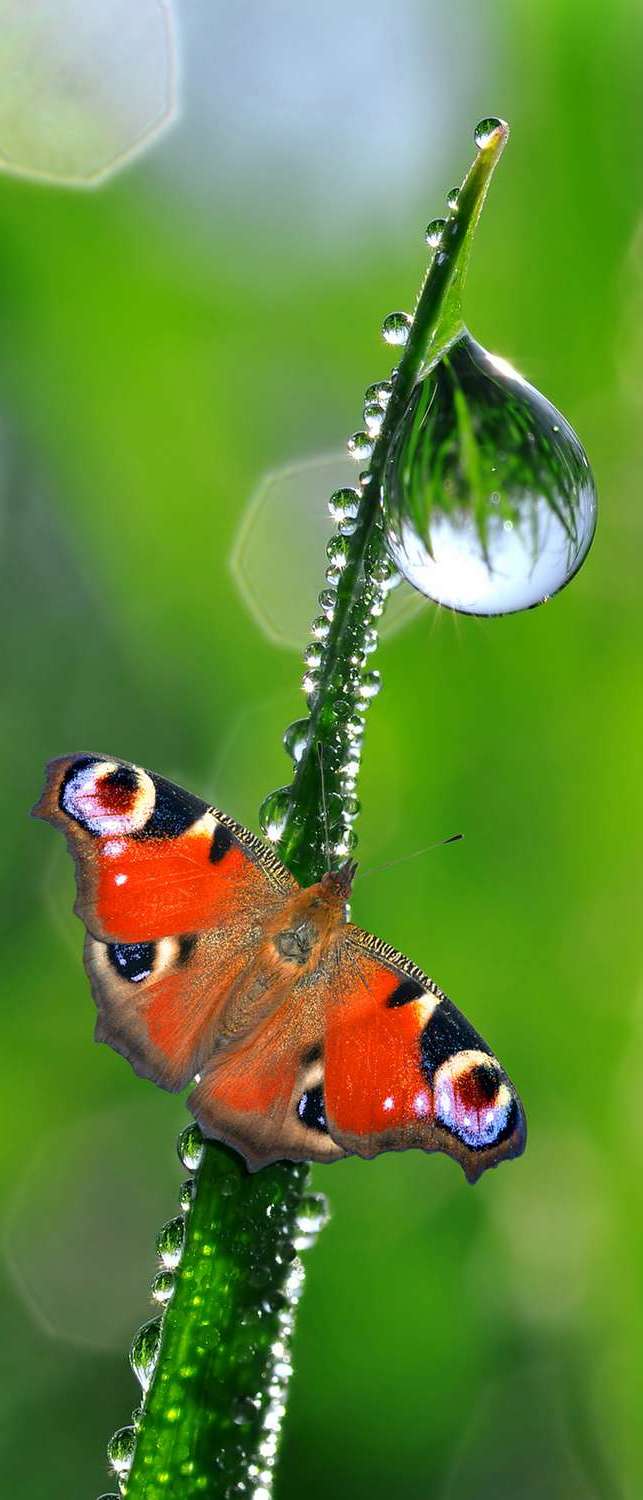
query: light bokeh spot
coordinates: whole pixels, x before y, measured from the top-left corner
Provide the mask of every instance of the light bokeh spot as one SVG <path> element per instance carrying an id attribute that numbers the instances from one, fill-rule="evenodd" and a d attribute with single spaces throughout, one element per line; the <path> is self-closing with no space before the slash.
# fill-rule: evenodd
<path id="1" fill-rule="evenodd" d="M 325 545 L 337 529 L 327 507 L 332 491 L 357 483 L 357 465 L 342 449 L 280 467 L 267 473 L 251 496 L 243 514 L 230 557 L 232 572 L 247 608 L 263 632 L 279 646 L 301 650 L 306 641 L 312 619 L 318 614 L 317 595 L 324 582 Z M 404 583 L 392 591 L 382 620 L 377 622 L 381 637 L 391 636 L 427 605 L 425 599 Z"/>
<path id="2" fill-rule="evenodd" d="M 94 186 L 124 165 L 171 123 L 176 114 L 176 53 L 175 30 L 170 0 L 47 0 L 0 0 L 0 167 L 12 173 L 74 186 Z"/>

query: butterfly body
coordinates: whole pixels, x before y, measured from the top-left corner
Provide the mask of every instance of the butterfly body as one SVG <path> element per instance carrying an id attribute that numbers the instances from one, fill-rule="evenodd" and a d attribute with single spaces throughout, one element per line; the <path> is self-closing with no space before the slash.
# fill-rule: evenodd
<path id="1" fill-rule="evenodd" d="M 388 1149 L 442 1150 L 455 1157 L 473 1182 L 484 1169 L 524 1149 L 525 1121 L 518 1095 L 491 1050 L 432 980 L 403 955 L 348 921 L 347 905 L 356 866 L 349 864 L 302 889 L 271 849 L 230 817 L 171 783 L 138 767 L 100 755 L 69 756 L 50 763 L 45 791 L 34 812 L 64 830 L 77 866 L 77 911 L 86 926 L 85 961 L 98 1011 L 95 1036 L 123 1054 L 138 1073 L 173 1091 L 197 1079 L 188 1101 L 205 1134 L 241 1150 L 251 1170 L 277 1159 L 331 1161 L 352 1153 L 368 1157 Z"/>

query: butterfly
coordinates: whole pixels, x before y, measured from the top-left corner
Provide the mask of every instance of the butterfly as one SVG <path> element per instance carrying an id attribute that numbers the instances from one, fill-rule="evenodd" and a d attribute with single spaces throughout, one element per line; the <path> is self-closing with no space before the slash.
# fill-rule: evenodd
<path id="1" fill-rule="evenodd" d="M 188 1103 L 205 1136 L 226 1142 L 244 1156 L 251 1171 L 278 1159 L 330 1162 L 352 1154 L 370 1158 L 385 1150 L 414 1148 L 445 1152 L 458 1161 L 471 1183 L 487 1168 L 524 1151 L 526 1135 L 525 1115 L 514 1087 L 486 1043 L 440 989 L 414 962 L 348 920 L 347 904 L 356 867 L 351 861 L 303 889 L 269 846 L 230 817 L 166 779 L 123 761 L 94 754 L 52 760 L 35 814 L 63 830 L 76 863 L 77 913 L 86 926 L 85 963 L 98 1013 L 95 1035 L 129 1060 L 135 1072 L 174 1092 L 195 1081 Z"/>

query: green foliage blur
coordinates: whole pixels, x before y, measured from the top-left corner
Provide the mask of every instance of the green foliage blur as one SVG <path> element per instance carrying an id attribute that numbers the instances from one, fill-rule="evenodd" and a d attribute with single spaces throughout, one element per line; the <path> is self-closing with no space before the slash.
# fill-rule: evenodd
<path id="1" fill-rule="evenodd" d="M 377 330 L 390 308 L 412 306 L 426 257 L 421 233 L 470 162 L 474 121 L 491 112 L 509 119 L 513 132 L 477 237 L 465 314 L 475 338 L 513 362 L 576 426 L 596 471 L 601 507 L 597 541 L 579 578 L 546 608 L 504 619 L 460 618 L 427 606 L 378 653 L 385 687 L 370 712 L 361 785 L 360 860 L 379 865 L 462 829 L 466 842 L 356 882 L 353 915 L 431 972 L 496 1048 L 527 1104 L 528 1153 L 470 1188 L 452 1161 L 413 1153 L 314 1169 L 314 1186 L 330 1195 L 333 1217 L 311 1256 L 295 1342 L 295 1374 L 276 1489 L 278 1500 L 390 1500 L 633 1500 L 643 1492 L 643 1328 L 641 874 L 643 324 L 642 9 L 623 0 L 426 3 L 403 0 L 395 26 L 412 21 L 429 80 L 415 117 L 415 180 L 397 196 L 375 178 L 370 208 L 353 217 L 347 197 L 319 224 L 295 172 L 289 197 L 289 140 L 261 157 L 261 100 L 240 88 L 228 131 L 192 134 L 192 181 L 164 167 L 173 135 L 93 195 L 0 179 L 0 557 L 3 573 L 2 745 L 6 794 L 1 838 L 4 1043 L 1 1278 L 3 1495 L 91 1498 L 109 1489 L 104 1444 L 138 1401 L 126 1347 L 148 1312 L 155 1231 L 174 1211 L 180 1175 L 173 1148 L 184 1106 L 135 1077 L 120 1057 L 92 1043 L 93 1009 L 81 964 L 81 927 L 71 914 L 74 879 L 61 839 L 28 818 L 48 757 L 71 751 L 111 752 L 172 776 L 253 826 L 261 797 L 290 776 L 280 734 L 303 710 L 300 658 L 261 635 L 231 577 L 228 555 L 246 502 L 266 469 L 336 447 L 360 421 L 361 391 L 391 367 Z M 363 97 L 390 91 L 352 25 L 346 32 L 357 105 L 346 121 L 347 149 Z M 224 166 L 235 133 L 254 110 L 259 155 L 242 182 Z M 321 32 L 341 25 L 337 5 L 298 16 L 313 61 Z M 337 122 L 326 152 L 323 131 L 306 169 L 333 190 Z M 179 135 L 190 128 L 190 70 L 186 63 Z M 384 26 L 384 6 L 357 7 L 366 27 Z M 247 52 L 255 46 L 252 3 L 244 9 Z M 263 24 L 292 10 L 268 0 Z M 436 48 L 443 78 L 434 98 Z"/>

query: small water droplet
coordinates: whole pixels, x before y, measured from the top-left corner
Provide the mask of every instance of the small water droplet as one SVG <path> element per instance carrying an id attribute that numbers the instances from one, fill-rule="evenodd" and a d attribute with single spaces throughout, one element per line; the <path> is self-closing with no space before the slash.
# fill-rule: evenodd
<path id="1" fill-rule="evenodd" d="M 416 388 L 391 444 L 383 481 L 387 547 L 400 572 L 421 592 L 437 602 L 465 613 L 488 615 L 510 613 L 543 602 L 569 582 L 583 562 L 593 538 L 596 520 L 596 491 L 584 450 L 566 419 L 504 360 L 488 353 L 466 332 Z"/>
<path id="2" fill-rule="evenodd" d="M 329 621 L 324 616 L 319 616 L 313 620 L 311 631 L 312 635 L 318 640 L 325 641 L 329 633 L 330 627 Z"/>
<path id="3" fill-rule="evenodd" d="M 364 652 L 367 654 L 371 654 L 377 649 L 378 643 L 378 634 L 375 628 L 369 628 L 364 632 L 363 640 Z"/>
<path id="4" fill-rule="evenodd" d="M 499 119 L 495 117 L 489 117 L 480 121 L 477 125 L 474 132 L 474 141 L 479 150 L 488 147 L 498 130 L 503 130 L 503 122 Z"/>
<path id="5" fill-rule="evenodd" d="M 127 1426 L 118 1430 L 109 1441 L 107 1448 L 108 1461 L 113 1473 L 120 1476 L 128 1474 L 132 1465 L 136 1448 L 136 1433 L 133 1427 Z"/>
<path id="6" fill-rule="evenodd" d="M 341 571 L 338 567 L 331 565 L 325 570 L 325 579 L 328 585 L 334 587 L 338 585 L 341 577 Z"/>
<path id="7" fill-rule="evenodd" d="M 350 436 L 347 443 L 349 453 L 356 461 L 361 462 L 367 461 L 372 456 L 374 444 L 371 437 L 367 431 L 357 431 Z"/>
<path id="8" fill-rule="evenodd" d="M 399 583 L 400 578 L 389 559 L 385 558 L 378 558 L 371 568 L 371 578 L 387 592 Z"/>
<path id="9" fill-rule="evenodd" d="M 304 661 L 307 666 L 314 668 L 319 667 L 322 657 L 322 649 L 320 643 L 314 643 L 307 646 L 304 652 Z"/>
<path id="10" fill-rule="evenodd" d="M 348 738 L 353 742 L 361 740 L 364 734 L 365 727 L 363 719 L 357 714 L 353 714 L 348 720 L 345 727 Z"/>
<path id="11" fill-rule="evenodd" d="M 313 1234 L 319 1233 L 329 1221 L 330 1215 L 328 1200 L 324 1194 L 318 1193 L 305 1194 L 296 1213 L 296 1225 L 303 1232 Z"/>
<path id="12" fill-rule="evenodd" d="M 369 436 L 374 437 L 378 436 L 382 426 L 384 418 L 384 409 L 377 403 L 368 401 L 364 404 L 363 416 L 365 427 Z"/>
<path id="13" fill-rule="evenodd" d="M 164 1267 L 171 1270 L 177 1267 L 181 1258 L 185 1237 L 185 1221 L 183 1216 L 177 1216 L 165 1224 L 158 1233 L 156 1243 L 157 1252 Z"/>
<path id="14" fill-rule="evenodd" d="M 360 802 L 354 795 L 346 795 L 344 802 L 344 810 L 346 818 L 353 818 L 357 817 L 360 811 Z"/>
<path id="15" fill-rule="evenodd" d="M 259 821 L 262 831 L 271 842 L 277 842 L 283 834 L 292 804 L 290 787 L 282 787 L 269 794 L 264 800 L 259 811 Z"/>
<path id="16" fill-rule="evenodd" d="M 349 545 L 345 537 L 331 537 L 325 552 L 329 562 L 333 562 L 333 566 L 343 570 L 348 562 L 349 550 Z"/>
<path id="17" fill-rule="evenodd" d="M 130 1364 L 133 1372 L 144 1392 L 148 1390 L 153 1376 L 160 1348 L 162 1332 L 161 1319 L 153 1319 L 142 1326 L 135 1335 L 130 1350 Z"/>
<path id="18" fill-rule="evenodd" d="M 190 1171 L 197 1171 L 201 1164 L 204 1152 L 204 1140 L 198 1125 L 195 1123 L 187 1125 L 178 1137 L 177 1148 L 180 1161 L 185 1168 Z"/>
<path id="19" fill-rule="evenodd" d="M 382 325 L 382 336 L 389 345 L 403 346 L 407 343 L 413 319 L 407 312 L 398 311 L 387 314 Z"/>
<path id="20" fill-rule="evenodd" d="M 359 695 L 365 702 L 369 702 L 379 693 L 381 686 L 381 677 L 379 671 L 369 671 L 363 675 L 359 690 Z"/>
<path id="21" fill-rule="evenodd" d="M 459 187 L 454 187 L 447 193 L 447 204 L 452 213 L 457 209 L 459 197 Z"/>
<path id="22" fill-rule="evenodd" d="M 181 1184 L 179 1192 L 179 1206 L 183 1214 L 189 1213 L 196 1193 L 196 1181 L 191 1178 L 186 1180 Z"/>
<path id="23" fill-rule="evenodd" d="M 367 389 L 365 393 L 365 403 L 373 403 L 385 408 L 391 396 L 393 388 L 392 381 L 386 380 L 371 384 Z"/>
<path id="24" fill-rule="evenodd" d="M 301 718 L 291 723 L 286 730 L 283 737 L 283 743 L 286 750 L 296 764 L 300 760 L 306 747 L 311 721 L 307 718 Z"/>
<path id="25" fill-rule="evenodd" d="M 344 858 L 350 854 L 357 844 L 357 836 L 351 828 L 346 828 L 341 835 L 333 847 L 333 853 L 336 858 Z"/>
<path id="26" fill-rule="evenodd" d="M 333 618 L 337 597 L 337 593 L 335 589 L 326 588 L 321 591 L 318 597 L 318 602 L 320 607 L 329 620 Z"/>
<path id="27" fill-rule="evenodd" d="M 355 519 L 358 514 L 360 499 L 360 494 L 355 488 L 343 487 L 332 494 L 327 504 L 332 518 L 338 522 L 348 519 Z"/>
<path id="28" fill-rule="evenodd" d="M 428 224 L 425 233 L 425 239 L 428 246 L 434 249 L 438 248 L 441 243 L 443 233 L 446 223 L 444 219 L 440 218 L 436 218 Z"/>
<path id="29" fill-rule="evenodd" d="M 167 1270 L 161 1270 L 155 1277 L 152 1284 L 152 1297 L 158 1304 L 165 1305 L 171 1298 L 175 1289 L 175 1279 L 172 1273 Z"/>

